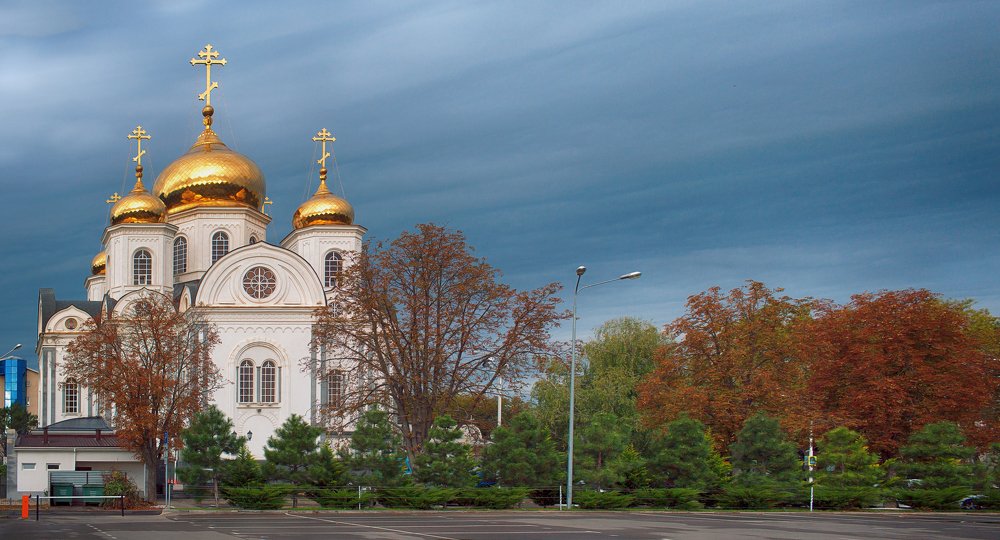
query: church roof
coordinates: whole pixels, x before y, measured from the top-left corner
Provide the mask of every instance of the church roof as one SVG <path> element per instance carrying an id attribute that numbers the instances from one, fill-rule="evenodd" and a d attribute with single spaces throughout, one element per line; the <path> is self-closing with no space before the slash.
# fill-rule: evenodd
<path id="1" fill-rule="evenodd" d="M 56 313 L 70 307 L 75 307 L 83 311 L 92 317 L 98 316 L 101 313 L 102 301 L 76 300 L 56 300 L 54 289 L 50 288 L 41 288 L 39 291 L 39 302 L 41 314 L 40 326 L 39 331 L 42 331 L 50 318 Z"/>

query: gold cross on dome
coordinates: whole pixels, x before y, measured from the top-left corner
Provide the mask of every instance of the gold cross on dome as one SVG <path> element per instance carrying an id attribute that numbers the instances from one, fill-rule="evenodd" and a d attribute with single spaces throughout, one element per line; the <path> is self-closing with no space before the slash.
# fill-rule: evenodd
<path id="1" fill-rule="evenodd" d="M 218 88 L 218 83 L 211 81 L 211 69 L 212 65 L 217 65 L 224 66 L 228 61 L 224 58 L 216 60 L 220 54 L 217 50 L 213 50 L 212 44 L 207 44 L 203 50 L 197 53 L 201 60 L 193 58 L 190 61 L 192 66 L 200 64 L 205 65 L 206 69 L 206 84 L 205 91 L 198 96 L 198 99 L 206 102 L 206 106 L 210 106 L 210 94 L 213 89 Z"/>
<path id="2" fill-rule="evenodd" d="M 317 162 L 322 168 L 326 167 L 325 163 L 327 158 L 332 155 L 326 151 L 326 142 L 333 142 L 336 140 L 326 128 L 324 128 L 317 133 L 317 136 L 312 138 L 313 141 L 318 141 L 322 143 L 321 158 Z"/>
<path id="3" fill-rule="evenodd" d="M 262 204 L 264 206 L 263 211 L 265 215 L 268 215 L 266 209 L 267 211 L 266 207 L 270 205 L 273 205 L 273 202 L 269 197 L 265 196 L 265 198 Z"/>
<path id="4" fill-rule="evenodd" d="M 120 200 L 122 198 L 116 191 L 110 198 L 105 201 L 105 202 L 109 204 L 113 204 Z"/>
<path id="5" fill-rule="evenodd" d="M 142 140 L 149 140 L 151 138 L 143 128 L 139 125 L 126 137 L 129 139 L 133 139 L 137 141 L 137 154 L 132 159 L 132 161 L 136 162 L 138 166 L 141 166 L 141 158 L 146 152 L 141 148 Z"/>

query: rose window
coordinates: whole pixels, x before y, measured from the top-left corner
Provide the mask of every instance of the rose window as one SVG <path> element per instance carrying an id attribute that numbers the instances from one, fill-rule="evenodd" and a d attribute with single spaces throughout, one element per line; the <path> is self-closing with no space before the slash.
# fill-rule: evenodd
<path id="1" fill-rule="evenodd" d="M 244 277 L 243 284 L 245 291 L 252 297 L 256 299 L 262 299 L 271 295 L 274 291 L 276 287 L 276 277 L 272 271 L 263 267 L 254 267 L 247 272 Z"/>

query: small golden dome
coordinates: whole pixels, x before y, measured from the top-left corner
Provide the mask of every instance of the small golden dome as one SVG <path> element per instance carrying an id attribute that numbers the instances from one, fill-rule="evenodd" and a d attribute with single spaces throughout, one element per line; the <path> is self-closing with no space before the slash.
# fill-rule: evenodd
<path id="1" fill-rule="evenodd" d="M 106 273 L 107 254 L 106 251 L 100 251 L 92 260 L 92 275 L 105 275 Z"/>
<path id="2" fill-rule="evenodd" d="M 131 193 L 117 201 L 111 210 L 111 224 L 115 225 L 123 223 L 161 223 L 165 221 L 166 207 L 162 201 L 148 192 L 141 182 L 142 166 L 136 167 L 137 181 Z"/>
<path id="3" fill-rule="evenodd" d="M 157 178 L 152 192 L 163 200 L 170 214 L 200 206 L 243 206 L 261 210 L 266 191 L 264 176 L 258 166 L 247 157 L 229 149 L 210 128 L 206 127 L 189 151 L 167 166 Z"/>
<path id="4" fill-rule="evenodd" d="M 314 195 L 297 209 L 293 216 L 292 224 L 295 229 L 316 225 L 349 225 L 353 223 L 354 217 L 353 207 L 345 200 L 332 194 L 328 189 L 324 179 L 321 179 L 319 187 Z"/>

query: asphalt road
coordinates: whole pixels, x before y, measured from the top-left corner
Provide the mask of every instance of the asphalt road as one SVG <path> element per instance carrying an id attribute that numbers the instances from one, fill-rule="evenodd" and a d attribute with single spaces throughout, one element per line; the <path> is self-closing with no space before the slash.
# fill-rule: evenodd
<path id="1" fill-rule="evenodd" d="M 0 520 L 0 537 L 4 540 L 97 538 L 107 540 L 152 540 L 182 538 L 188 540 L 257 539 L 403 539 L 474 540 L 552 538 L 569 540 L 606 538 L 667 540 L 736 538 L 841 540 L 878 538 L 905 539 L 953 538 L 994 540 L 1000 537 L 1000 514 L 947 514 L 765 513 L 571 512 L 450 512 L 367 512 L 235 513 L 175 512 L 158 516 L 148 516 L 83 513 L 44 514 L 41 521 L 8 519 Z"/>

